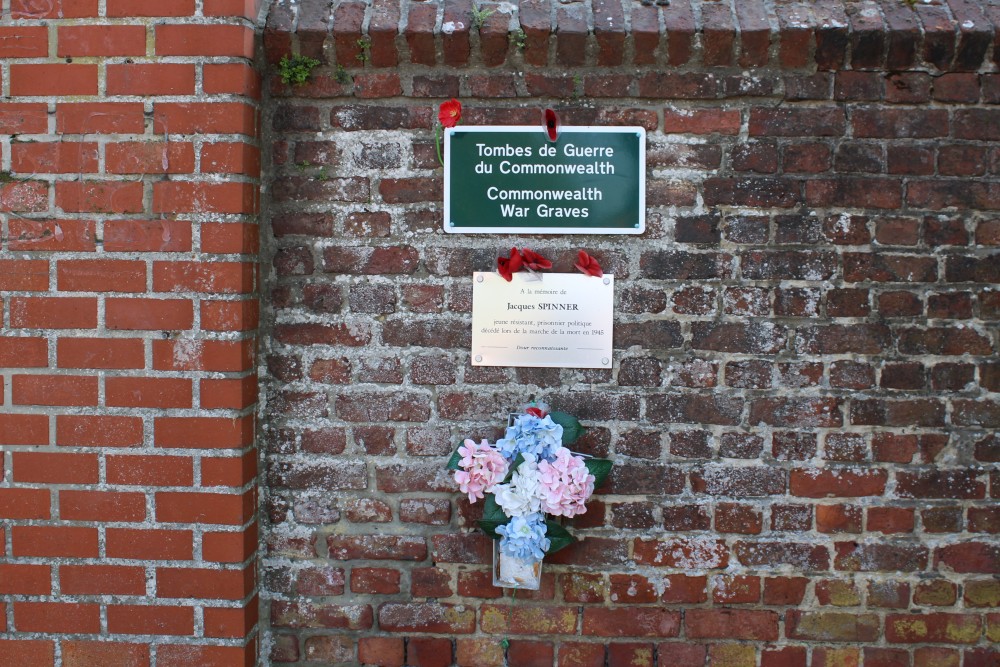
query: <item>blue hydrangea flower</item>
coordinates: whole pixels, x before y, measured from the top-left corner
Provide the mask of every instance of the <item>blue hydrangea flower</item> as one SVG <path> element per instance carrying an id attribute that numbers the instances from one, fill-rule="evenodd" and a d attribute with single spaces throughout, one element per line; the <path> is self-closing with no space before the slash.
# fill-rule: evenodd
<path id="1" fill-rule="evenodd" d="M 505 458 L 512 460 L 520 453 L 529 453 L 535 455 L 539 460 L 552 458 L 557 450 L 562 444 L 563 427 L 552 421 L 551 417 L 547 415 L 542 418 L 528 414 L 523 414 L 516 417 L 513 424 L 506 429 L 505 437 L 497 441 L 496 446 Z"/>
<path id="2" fill-rule="evenodd" d="M 508 524 L 497 527 L 496 532 L 501 535 L 500 548 L 503 553 L 524 560 L 541 560 L 550 546 L 550 540 L 545 537 L 546 528 L 542 514 L 538 513 L 534 513 L 523 516 L 514 516 Z"/>

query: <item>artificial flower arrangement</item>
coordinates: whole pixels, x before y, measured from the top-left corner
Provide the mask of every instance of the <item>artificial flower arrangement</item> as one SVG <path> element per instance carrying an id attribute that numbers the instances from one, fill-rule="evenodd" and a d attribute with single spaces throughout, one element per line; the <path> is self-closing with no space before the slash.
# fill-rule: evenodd
<path id="1" fill-rule="evenodd" d="M 498 542 L 494 553 L 500 557 L 500 564 L 494 563 L 494 584 L 508 587 L 537 588 L 541 562 L 544 556 L 570 545 L 575 539 L 555 518 L 572 517 L 586 512 L 585 504 L 595 489 L 604 482 L 613 467 L 611 461 L 574 453 L 568 448 L 586 431 L 576 418 L 563 412 L 548 412 L 547 405 L 531 403 L 522 413 L 510 415 L 504 437 L 493 444 L 465 439 L 448 462 L 460 489 L 473 503 L 484 500 L 483 518 L 477 523 L 487 535 Z"/>
<path id="2" fill-rule="evenodd" d="M 504 280 L 511 282 L 514 274 L 522 270 L 526 270 L 532 273 L 553 268 L 551 261 L 527 248 L 518 249 L 512 246 L 509 257 L 498 257 L 497 264 L 497 271 Z M 603 272 L 597 260 L 581 249 L 578 253 L 578 258 L 574 266 L 578 270 L 587 275 L 594 277 L 603 277 Z"/>

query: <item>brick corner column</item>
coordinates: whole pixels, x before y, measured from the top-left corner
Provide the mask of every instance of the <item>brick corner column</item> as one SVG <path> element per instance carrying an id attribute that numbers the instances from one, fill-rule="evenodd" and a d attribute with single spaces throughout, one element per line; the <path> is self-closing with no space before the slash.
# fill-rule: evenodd
<path id="1" fill-rule="evenodd" d="M 254 433 L 258 313 L 257 222 L 260 174 L 260 80 L 253 64 L 258 0 L 51 0 L 11 0 L 11 12 L 0 18 L 0 226 L 0 313 L 0 665 L 64 664 L 253 665 L 257 655 L 257 462 Z"/>

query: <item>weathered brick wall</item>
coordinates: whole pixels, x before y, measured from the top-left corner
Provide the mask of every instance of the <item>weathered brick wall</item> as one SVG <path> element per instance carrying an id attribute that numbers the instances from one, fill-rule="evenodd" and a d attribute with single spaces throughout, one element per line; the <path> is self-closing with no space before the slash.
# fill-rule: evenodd
<path id="1" fill-rule="evenodd" d="M 276 3 L 264 34 L 269 61 L 297 51 L 324 61 L 310 86 L 290 90 L 271 78 L 274 97 L 265 126 L 273 150 L 267 230 L 266 475 L 264 580 L 268 654 L 273 663 L 496 665 L 504 659 L 499 641 L 508 633 L 510 665 L 914 665 L 995 666 L 1000 660 L 1000 564 L 998 347 L 1000 210 L 1000 51 L 993 48 L 1000 7 L 959 0 L 908 7 L 890 0 L 841 3 L 673 0 L 664 8 L 633 2 L 523 2 L 507 14 L 501 6 L 476 30 L 468 1 L 401 2 Z M 442 173 L 434 155 L 432 128 L 437 104 L 453 95 L 465 102 L 465 124 L 535 124 L 543 106 L 557 107 L 566 124 L 637 124 L 648 130 L 648 230 L 642 237 L 524 237 L 444 235 L 441 230 Z M 462 437 L 496 437 L 505 414 L 533 395 L 582 418 L 591 429 L 581 449 L 615 459 L 615 475 L 574 525 L 583 542 L 547 560 L 541 591 L 511 599 L 489 584 L 489 542 L 472 529 L 476 512 L 456 492 L 441 466 Z M 512 245 L 527 245 L 569 272 L 577 246 L 594 254 L 617 281 L 614 371 L 470 367 L 471 272 L 490 269 Z"/>
<path id="2" fill-rule="evenodd" d="M 492 15 L 476 30 L 466 3 L 300 2 L 272 7 L 265 43 L 270 62 L 293 50 L 325 61 L 313 86 L 292 91 L 277 86 L 266 124 L 270 182 L 266 453 L 264 661 L 495 665 L 506 632 L 509 664 L 755 664 L 994 665 L 1000 626 L 997 360 L 1000 128 L 996 5 L 956 0 L 909 9 L 894 3 L 674 3 L 670 6 L 530 2 Z M 0 664 L 250 664 L 257 648 L 254 410 L 259 92 L 253 64 L 254 0 L 5 0 L 0 19 L 0 304 Z M 639 239 L 447 237 L 440 233 L 440 180 L 430 130 L 438 101 L 460 95 L 470 124 L 537 123 L 540 106 L 556 106 L 569 124 L 640 124 L 649 130 L 649 232 Z M 616 458 L 619 472 L 575 525 L 583 543 L 549 561 L 543 591 L 512 601 L 487 585 L 487 542 L 470 530 L 476 511 L 460 501 L 438 468 L 461 436 L 496 437 L 503 415 L 532 393 L 580 416 L 593 428 L 582 449 Z M 515 243 L 539 249 L 569 271 L 574 248 L 583 245 L 619 278 L 616 370 L 472 369 L 468 364 L 469 276 Z"/>
<path id="3" fill-rule="evenodd" d="M 258 2 L 246 0 L 4 0 L 0 20 L 0 223 L 3 235 L 0 250 L 0 664 L 10 667 L 124 665 L 252 665 L 257 653 L 256 541 L 255 338 L 257 323 L 257 231 L 259 78 L 252 69 Z"/>

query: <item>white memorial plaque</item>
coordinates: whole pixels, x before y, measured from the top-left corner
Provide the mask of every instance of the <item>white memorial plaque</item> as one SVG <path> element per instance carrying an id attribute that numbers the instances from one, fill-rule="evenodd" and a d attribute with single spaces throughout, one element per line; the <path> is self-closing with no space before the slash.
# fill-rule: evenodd
<path id="1" fill-rule="evenodd" d="M 472 362 L 473 366 L 505 366 L 575 368 L 612 368 L 614 275 L 606 275 L 601 278 L 579 274 L 564 274 L 517 272 L 510 283 L 494 272 L 475 272 L 473 285 Z"/>

